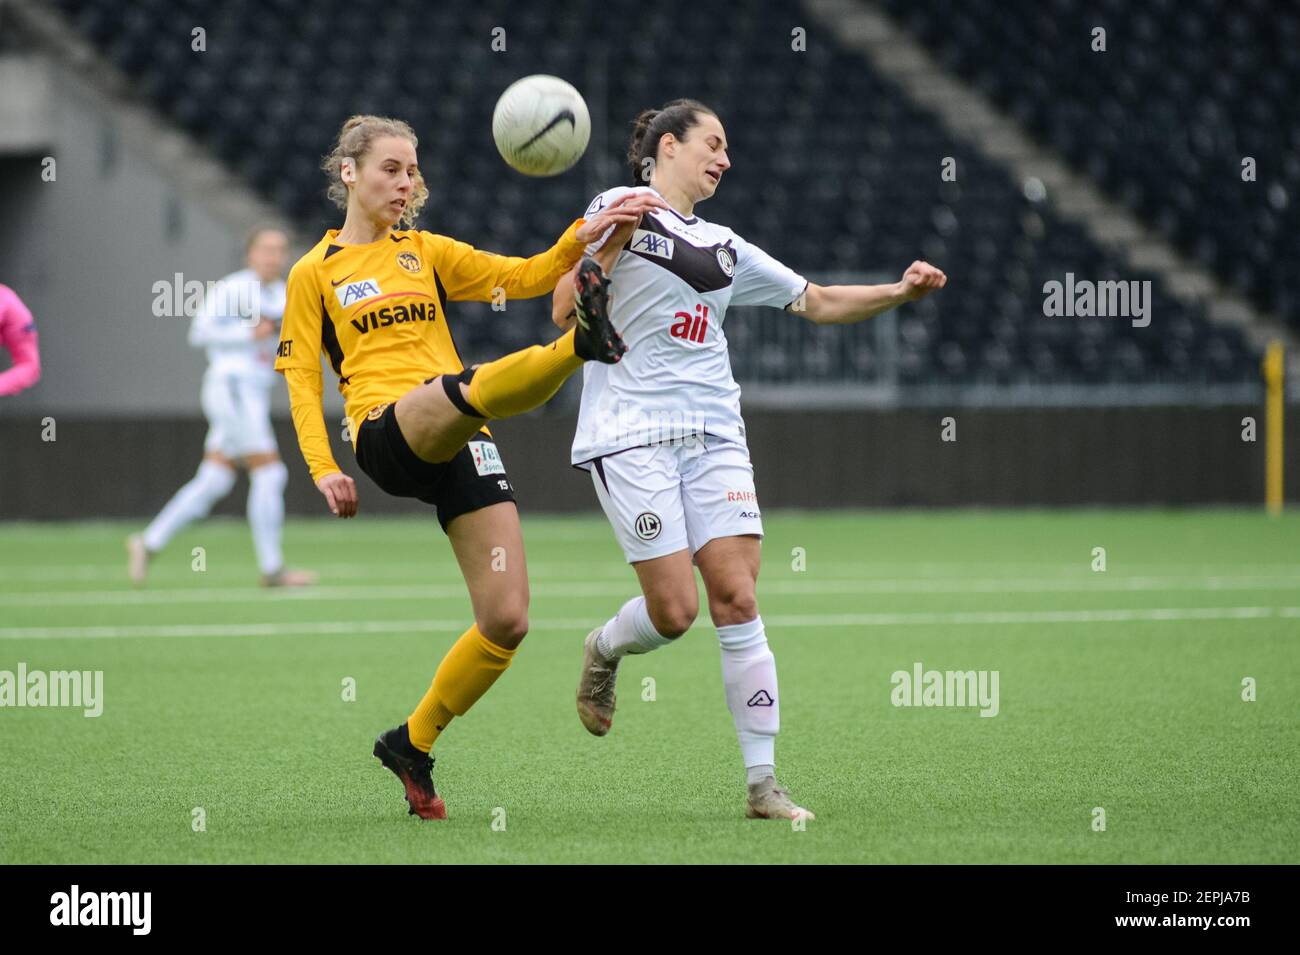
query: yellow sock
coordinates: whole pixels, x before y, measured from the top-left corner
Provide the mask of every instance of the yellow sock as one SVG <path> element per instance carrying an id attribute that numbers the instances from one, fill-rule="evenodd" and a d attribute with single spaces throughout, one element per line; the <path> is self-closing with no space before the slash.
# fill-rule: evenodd
<path id="1" fill-rule="evenodd" d="M 491 419 L 500 419 L 523 413 L 544 404 L 557 392 L 567 378 L 583 364 L 574 352 L 574 330 L 570 331 L 547 346 L 533 346 L 481 365 L 476 371 L 468 387 L 470 404 Z"/>
<path id="2" fill-rule="evenodd" d="M 428 691 L 407 721 L 409 735 L 412 743 L 417 749 L 427 752 L 454 716 L 463 716 L 509 666 L 516 651 L 503 648 L 489 641 L 475 626 L 470 627 L 457 641 L 441 661 Z"/>
<path id="3" fill-rule="evenodd" d="M 438 737 L 451 721 L 454 715 L 440 703 L 435 688 L 431 685 L 413 713 L 407 719 L 408 732 L 413 746 L 421 751 L 428 752 Z"/>

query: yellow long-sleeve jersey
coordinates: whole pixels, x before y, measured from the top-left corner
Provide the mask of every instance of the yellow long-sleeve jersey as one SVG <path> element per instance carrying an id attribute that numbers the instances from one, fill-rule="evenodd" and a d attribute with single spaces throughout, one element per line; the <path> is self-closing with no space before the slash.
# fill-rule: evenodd
<path id="1" fill-rule="evenodd" d="M 464 370 L 448 324 L 445 305 L 452 300 L 491 301 L 497 296 L 526 299 L 551 292 L 559 279 L 581 258 L 585 245 L 574 237 L 584 220 L 576 220 L 550 250 L 528 258 L 495 255 L 445 236 L 422 231 L 395 231 L 376 241 L 363 244 L 337 244 L 338 230 L 331 230 L 291 268 L 275 369 L 285 375 L 300 447 L 314 480 L 340 470 L 331 453 L 321 405 L 323 390 L 319 356 L 323 351 L 339 380 L 354 446 L 359 426 L 372 409 L 395 400 L 430 377 Z"/>

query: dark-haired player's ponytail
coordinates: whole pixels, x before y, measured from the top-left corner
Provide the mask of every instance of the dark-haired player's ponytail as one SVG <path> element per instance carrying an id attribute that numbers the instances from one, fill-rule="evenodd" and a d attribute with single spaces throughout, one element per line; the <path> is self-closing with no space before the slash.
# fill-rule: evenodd
<path id="1" fill-rule="evenodd" d="M 633 139 L 638 142 L 642 139 L 653 121 L 661 111 L 657 109 L 646 109 L 639 113 L 634 122 Z"/>
<path id="2" fill-rule="evenodd" d="M 649 181 L 648 173 L 643 175 L 643 160 L 645 156 L 645 142 L 649 131 L 654 121 L 661 111 L 657 109 L 645 109 L 638 114 L 633 122 L 627 158 L 634 185 L 647 185 Z"/>

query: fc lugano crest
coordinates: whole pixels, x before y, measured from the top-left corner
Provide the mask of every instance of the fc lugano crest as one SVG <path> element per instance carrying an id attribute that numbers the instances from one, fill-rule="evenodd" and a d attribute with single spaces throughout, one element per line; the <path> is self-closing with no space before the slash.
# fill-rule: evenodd
<path id="1" fill-rule="evenodd" d="M 730 250 L 724 247 L 721 247 L 717 249 L 716 258 L 719 266 L 727 277 L 732 277 L 734 274 L 734 262 Z"/>
<path id="2" fill-rule="evenodd" d="M 644 541 L 652 541 L 659 536 L 662 526 L 660 518 L 652 512 L 644 512 L 635 519 L 634 530 L 638 537 Z"/>

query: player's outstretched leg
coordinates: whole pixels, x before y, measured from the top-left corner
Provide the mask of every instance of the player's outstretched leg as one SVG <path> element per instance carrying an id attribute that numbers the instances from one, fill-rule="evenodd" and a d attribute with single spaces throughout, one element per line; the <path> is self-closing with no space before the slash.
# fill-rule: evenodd
<path id="1" fill-rule="evenodd" d="M 476 624 L 463 634 L 446 654 L 437 669 L 431 685 L 406 722 L 381 734 L 376 741 L 373 754 L 402 781 L 411 813 L 425 819 L 447 819 L 445 804 L 435 791 L 431 776 L 433 762 L 430 753 L 434 743 L 455 717 L 464 715 L 510 665 L 516 650 L 500 647 L 482 633 Z"/>
<path id="2" fill-rule="evenodd" d="M 615 686 L 620 659 L 627 654 L 644 654 L 668 644 L 686 628 L 666 635 L 661 634 L 651 619 L 645 597 L 640 595 L 628 601 L 608 622 L 589 633 L 584 642 L 583 667 L 576 695 L 577 712 L 584 727 L 594 736 L 604 736 L 610 731 L 616 704 Z"/>
<path id="3" fill-rule="evenodd" d="M 747 791 L 746 817 L 772 819 L 816 818 L 812 812 L 796 804 L 775 777 L 775 742 L 780 726 L 780 704 L 775 659 L 769 647 L 763 622 L 757 611 L 755 588 L 760 560 L 760 544 L 757 536 L 730 536 L 711 539 L 696 554 L 720 644 L 722 673 L 728 707 L 732 715 L 746 772 Z"/>
<path id="4" fill-rule="evenodd" d="M 768 775 L 758 782 L 748 785 L 746 814 L 747 818 L 780 819 L 788 820 L 798 818 L 812 820 L 816 818 L 813 812 L 794 803 L 789 794 L 776 780 L 774 776 Z"/>
<path id="5" fill-rule="evenodd" d="M 396 402 L 395 415 L 403 439 L 418 458 L 431 464 L 450 461 L 482 427 L 484 420 L 506 418 L 527 412 L 549 401 L 571 375 L 587 360 L 616 362 L 627 349 L 608 318 L 608 283 L 595 260 L 583 260 L 576 276 L 578 308 L 583 320 L 547 346 L 532 346 L 456 373 L 427 378 L 423 385 L 411 389 Z"/>
<path id="6" fill-rule="evenodd" d="M 411 743 L 407 723 L 380 734 L 374 745 L 373 755 L 381 760 L 384 766 L 393 772 L 403 784 L 408 805 L 408 813 L 424 819 L 443 820 L 447 818 L 445 803 L 436 793 L 431 774 L 435 760 L 428 752 L 416 749 Z"/>
<path id="7" fill-rule="evenodd" d="M 577 691 L 576 703 L 578 715 L 584 727 L 595 736 L 604 736 L 610 731 L 616 704 L 615 684 L 620 658 L 607 659 L 598 649 L 597 642 L 604 628 L 598 627 L 590 632 L 585 639 L 582 671 Z"/>
<path id="8" fill-rule="evenodd" d="M 142 586 L 147 578 L 149 564 L 153 556 L 144 543 L 142 535 L 138 534 L 132 534 L 126 539 L 125 544 L 128 557 L 128 575 L 133 584 L 137 586 Z"/>
<path id="9" fill-rule="evenodd" d="M 132 582 L 138 586 L 144 584 L 150 559 L 165 546 L 175 534 L 187 525 L 206 516 L 217 502 L 231 492 L 236 480 L 236 473 L 229 461 L 206 458 L 201 462 L 196 475 L 173 496 L 142 534 L 129 536 L 126 542 L 128 556 L 128 571 Z"/>
<path id="10" fill-rule="evenodd" d="M 633 562 L 643 593 L 625 603 L 611 619 L 588 634 L 584 642 L 583 666 L 576 695 L 577 712 L 584 727 L 593 735 L 604 736 L 610 731 L 616 703 L 615 685 L 618 666 L 622 657 L 629 654 L 644 654 L 669 644 L 691 626 L 698 610 L 698 597 L 689 550 L 682 550 L 664 556 Z"/>
<path id="11" fill-rule="evenodd" d="M 746 812 L 747 818 L 792 819 L 800 816 L 810 819 L 816 818 L 810 811 L 797 805 L 775 778 L 774 745 L 780 722 L 779 697 L 775 659 L 768 645 L 761 617 L 756 616 L 751 621 L 717 628 L 727 705 L 732 715 L 746 769 L 747 793 Z"/>
<path id="12" fill-rule="evenodd" d="M 595 259 L 586 258 L 580 264 L 575 277 L 575 299 L 578 318 L 574 328 L 547 346 L 533 346 L 480 365 L 460 377 L 467 385 L 469 408 L 464 407 L 449 390 L 448 395 L 464 414 L 490 419 L 501 419 L 530 411 L 550 400 L 568 378 L 587 360 L 615 364 L 627 350 L 609 318 L 609 283 Z"/>
<path id="13" fill-rule="evenodd" d="M 247 501 L 247 517 L 252 535 L 263 587 L 291 587 L 308 586 L 317 582 L 319 576 L 313 572 L 284 567 L 282 541 L 284 517 L 283 495 L 288 478 L 287 468 L 276 454 L 259 454 L 248 457 L 249 491 Z"/>
<path id="14" fill-rule="evenodd" d="M 411 812 L 425 819 L 446 819 L 446 807 L 433 789 L 430 751 L 454 718 L 463 717 L 509 667 L 527 631 L 528 586 L 522 535 L 514 502 L 500 502 L 455 516 L 445 527 L 467 585 L 476 621 L 450 648 L 437 667 L 433 681 L 405 723 L 380 735 L 373 752 L 403 783 Z"/>
<path id="15" fill-rule="evenodd" d="M 582 260 L 575 275 L 575 351 L 581 358 L 607 363 L 617 363 L 628 349 L 613 326 L 609 314 L 609 292 L 610 282 L 595 259 L 589 257 Z"/>

